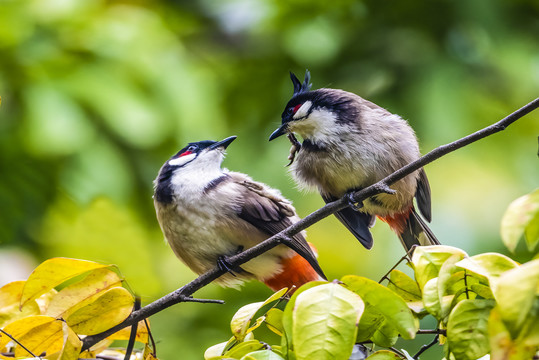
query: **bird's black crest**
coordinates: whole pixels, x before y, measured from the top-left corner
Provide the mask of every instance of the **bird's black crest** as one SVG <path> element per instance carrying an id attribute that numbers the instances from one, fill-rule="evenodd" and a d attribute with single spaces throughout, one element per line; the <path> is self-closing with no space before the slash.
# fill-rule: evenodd
<path id="1" fill-rule="evenodd" d="M 294 89 L 293 95 L 302 94 L 300 93 L 308 92 L 310 89 L 312 84 L 310 84 L 310 72 L 306 69 L 304 81 L 302 84 L 299 80 L 294 73 L 290 72 L 290 76 L 293 83 Z"/>

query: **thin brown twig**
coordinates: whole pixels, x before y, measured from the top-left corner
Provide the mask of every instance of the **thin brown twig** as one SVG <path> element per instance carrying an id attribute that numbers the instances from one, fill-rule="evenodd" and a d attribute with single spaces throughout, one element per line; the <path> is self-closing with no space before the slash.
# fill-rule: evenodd
<path id="1" fill-rule="evenodd" d="M 388 186 L 443 156 L 474 142 L 501 131 L 514 122 L 539 107 L 539 97 L 531 102 L 494 124 L 453 142 L 436 148 L 417 160 L 403 167 L 376 183 L 356 192 L 353 196 L 354 202 L 358 203 L 376 194 L 387 191 Z M 83 351 L 91 346 L 123 328 L 131 325 L 177 303 L 188 301 L 189 296 L 201 288 L 207 285 L 226 272 L 216 267 L 198 277 L 181 288 L 132 313 L 124 322 L 102 333 L 86 337 L 83 344 Z M 238 266 L 267 251 L 280 244 L 285 243 L 285 239 L 294 235 L 336 212 L 350 205 L 348 195 L 340 199 L 327 204 L 279 233 L 252 247 L 227 259 L 232 266 Z"/>

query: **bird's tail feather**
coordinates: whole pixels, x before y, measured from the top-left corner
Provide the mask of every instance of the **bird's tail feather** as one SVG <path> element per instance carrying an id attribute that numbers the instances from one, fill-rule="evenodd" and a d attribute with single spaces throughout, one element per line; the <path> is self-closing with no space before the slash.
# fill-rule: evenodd
<path id="1" fill-rule="evenodd" d="M 381 219 L 389 224 L 392 229 L 398 234 L 404 248 L 407 252 L 411 250 L 413 246 L 417 245 L 421 246 L 432 245 L 440 245 L 440 243 L 432 231 L 421 218 L 412 206 L 409 211 L 399 214 L 382 218 Z"/>

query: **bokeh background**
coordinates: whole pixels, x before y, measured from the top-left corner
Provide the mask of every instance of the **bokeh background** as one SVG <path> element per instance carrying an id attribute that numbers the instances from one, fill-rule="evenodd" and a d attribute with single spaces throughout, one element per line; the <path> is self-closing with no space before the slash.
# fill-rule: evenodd
<path id="1" fill-rule="evenodd" d="M 313 88 L 334 87 L 352 91 L 408 119 L 418 135 L 423 153 L 452 141 L 500 119 L 539 95 L 539 3 L 535 0 L 333 1 L 233 0 L 150 1 L 124 0 L 0 0 L 0 282 L 24 279 L 38 263 L 50 257 L 64 256 L 117 264 L 133 289 L 148 303 L 194 279 L 194 274 L 176 259 L 163 240 L 155 218 L 152 200 L 152 181 L 163 162 L 188 142 L 237 135 L 224 165 L 282 190 L 284 195 L 293 200 L 301 217 L 324 205 L 318 195 L 299 192 L 284 167 L 290 146 L 285 138 L 268 144 L 267 138 L 280 122 L 280 114 L 292 92 L 288 71 L 293 70 L 301 79 L 306 68 L 312 72 Z M 534 112 L 498 134 L 449 155 L 426 167 L 432 188 L 433 214 L 432 228 L 443 243 L 463 248 L 470 254 L 489 251 L 507 253 L 499 237 L 499 222 L 509 202 L 537 187 L 539 178 L 538 148 L 539 112 Z M 161 359 L 200 359 L 205 348 L 230 337 L 228 322 L 235 311 L 244 304 L 265 299 L 271 291 L 253 281 L 239 291 L 210 285 L 195 295 L 226 300 L 226 305 L 180 304 L 150 318 Z M 309 240 L 317 245 L 322 266 L 331 278 L 357 273 L 377 280 L 404 254 L 395 235 L 380 221 L 374 228 L 375 248 L 367 252 L 334 218 L 328 218 L 308 230 Z M 408 350 L 413 353 L 431 338 L 422 338 Z M 439 349 L 429 350 L 424 358 L 440 359 Z M 516 258 L 526 261 L 531 255 L 521 248 Z"/>

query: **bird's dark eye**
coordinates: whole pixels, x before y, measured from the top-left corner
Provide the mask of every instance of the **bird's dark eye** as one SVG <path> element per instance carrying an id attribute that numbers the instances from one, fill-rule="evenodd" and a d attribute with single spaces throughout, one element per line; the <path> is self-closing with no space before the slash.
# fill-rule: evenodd
<path id="1" fill-rule="evenodd" d="M 299 109 L 302 105 L 303 104 L 299 104 L 295 105 L 292 109 L 291 107 L 292 111 L 292 114 L 295 114 Z"/>

